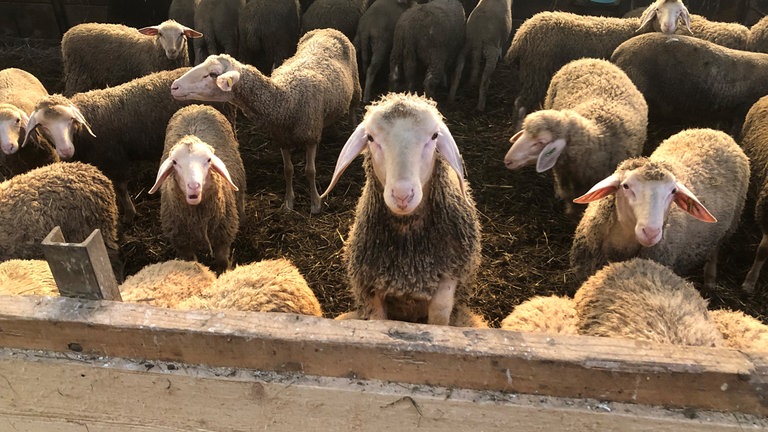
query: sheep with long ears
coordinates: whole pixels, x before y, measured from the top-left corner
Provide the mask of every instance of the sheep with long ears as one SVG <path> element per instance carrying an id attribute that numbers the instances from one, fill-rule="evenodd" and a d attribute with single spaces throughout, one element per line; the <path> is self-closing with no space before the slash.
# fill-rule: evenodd
<path id="1" fill-rule="evenodd" d="M 682 20 L 683 24 L 690 35 L 694 35 L 691 29 L 691 18 L 687 8 L 681 0 L 657 0 L 645 9 L 640 18 L 641 22 L 638 32 L 651 23 L 659 27 L 661 32 L 667 34 L 675 34 L 678 22 Z"/>
<path id="2" fill-rule="evenodd" d="M 96 137 L 89 124 L 79 109 L 72 104 L 64 105 L 53 105 L 44 109 L 38 109 L 34 111 L 30 117 L 27 125 L 25 138 L 22 143 L 22 147 L 26 145 L 30 137 L 30 135 L 39 125 L 44 124 L 47 133 L 55 144 L 55 151 L 61 159 L 67 160 L 72 158 L 75 153 L 75 149 L 73 137 L 75 133 L 75 129 L 72 125 L 77 124 L 86 130 L 92 137 Z"/>
<path id="3" fill-rule="evenodd" d="M 464 168 L 459 150 L 434 101 L 412 94 L 390 93 L 368 107 L 363 121 L 354 131 L 341 150 L 331 184 L 323 195 L 327 196 L 347 166 L 362 152 L 365 156 L 366 181 L 343 253 L 351 288 L 358 307 L 357 316 L 370 319 L 390 319 L 448 325 L 456 311 L 455 302 L 462 303 L 480 264 L 480 225 L 469 187 L 464 177 Z"/>

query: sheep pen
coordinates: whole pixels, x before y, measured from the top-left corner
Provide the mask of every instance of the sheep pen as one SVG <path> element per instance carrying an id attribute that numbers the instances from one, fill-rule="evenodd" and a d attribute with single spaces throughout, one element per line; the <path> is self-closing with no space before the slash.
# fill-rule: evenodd
<path id="1" fill-rule="evenodd" d="M 511 70 L 502 63 L 496 70 L 485 113 L 475 113 L 473 101 L 452 106 L 438 104 L 465 160 L 483 228 L 483 257 L 476 283 L 468 305 L 483 314 L 493 328 L 517 305 L 537 295 L 572 295 L 578 286 L 568 268 L 568 254 L 574 229 L 573 222 L 559 211 L 560 205 L 552 193 L 552 175 L 532 175 L 533 168 L 512 172 L 504 168 L 503 157 L 509 146 L 508 139 L 514 132 L 510 119 L 515 98 Z M 284 189 L 281 157 L 267 136 L 260 133 L 250 120 L 241 115 L 236 124 L 249 187 L 246 203 L 246 217 L 234 244 L 234 263 L 239 264 L 285 256 L 298 267 L 317 296 L 326 317 L 334 317 L 352 308 L 341 257 L 342 243 L 348 234 L 355 208 L 365 178 L 361 164 L 352 164 L 319 215 L 310 215 L 307 184 L 296 181 L 296 212 L 280 210 Z M 142 165 L 129 185 L 138 211 L 134 225 L 123 232 L 120 241 L 127 276 L 137 272 L 146 265 L 171 260 L 176 254 L 159 227 L 160 198 L 156 195 L 146 195 L 158 171 L 156 162 Z M 702 292 L 712 309 L 726 308 L 743 311 L 768 323 L 768 297 L 750 297 L 740 293 L 740 285 L 750 266 L 761 235 L 749 223 L 751 216 L 745 213 L 740 229 L 723 245 L 718 266 L 718 287 Z M 38 76 L 51 93 L 62 91 L 60 51 L 46 44 L 34 43 L 30 45 L 0 45 L 0 68 L 13 67 L 25 68 Z M 323 188 L 329 184 L 339 150 L 355 125 L 345 119 L 325 133 L 317 161 L 317 186 Z M 657 131 L 649 130 L 649 138 L 664 139 Z M 702 278 L 693 278 L 694 285 L 702 291 Z M 768 286 L 767 276 L 758 281 L 758 286 Z M 297 172 L 303 167 L 297 162 Z"/>

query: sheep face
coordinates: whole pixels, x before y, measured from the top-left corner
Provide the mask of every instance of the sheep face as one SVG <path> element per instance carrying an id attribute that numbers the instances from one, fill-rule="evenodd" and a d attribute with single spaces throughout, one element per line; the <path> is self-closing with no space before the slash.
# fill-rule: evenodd
<path id="1" fill-rule="evenodd" d="M 141 34 L 155 37 L 155 43 L 159 45 L 165 52 L 167 58 L 171 60 L 177 59 L 187 48 L 187 38 L 201 38 L 203 34 L 180 24 L 173 20 L 167 20 L 157 26 L 144 27 L 138 30 Z"/>
<path id="2" fill-rule="evenodd" d="M 227 102 L 233 99 L 232 89 L 240 79 L 240 64 L 233 58 L 225 54 L 209 56 L 204 62 L 191 69 L 172 83 L 171 90 L 172 96 L 178 100 L 197 100 L 215 102 Z"/>
<path id="3" fill-rule="evenodd" d="M 692 34 L 690 27 L 690 16 L 688 10 L 681 0 L 657 0 L 648 7 L 643 13 L 641 17 L 641 24 L 640 29 L 650 24 L 652 20 L 656 19 L 653 26 L 665 34 L 674 34 L 677 28 L 678 21 L 682 20 L 688 32 Z"/>
<path id="4" fill-rule="evenodd" d="M 530 114 L 525 120 L 522 129 L 509 140 L 512 145 L 505 156 L 504 161 L 505 165 L 508 169 L 513 170 L 536 163 L 537 172 L 543 172 L 552 168 L 566 146 L 566 141 L 562 136 L 561 126 L 564 122 L 564 115 L 556 110 L 544 110 Z"/>
<path id="5" fill-rule="evenodd" d="M 22 128 L 26 128 L 29 120 L 28 115 L 16 107 L 8 104 L 2 104 L 0 107 L 0 148 L 2 152 L 9 155 L 15 153 L 18 149 L 18 142 Z"/>
<path id="6" fill-rule="evenodd" d="M 41 101 L 38 105 L 37 109 L 30 115 L 27 129 L 25 139 L 21 146 L 26 144 L 31 132 L 38 126 L 42 127 L 47 131 L 48 135 L 52 140 L 59 158 L 66 160 L 72 158 L 75 152 L 75 148 L 73 142 L 73 136 L 76 130 L 81 127 L 85 127 L 90 135 L 96 137 L 80 111 L 73 104 L 50 104 L 45 101 Z"/>
<path id="7" fill-rule="evenodd" d="M 174 178 L 180 190 L 184 192 L 187 204 L 196 205 L 202 202 L 204 192 L 212 186 L 210 179 L 211 169 L 223 177 L 230 186 L 236 191 L 238 190 L 231 178 L 223 161 L 215 155 L 212 147 L 202 142 L 199 138 L 192 136 L 185 136 L 170 150 L 168 156 L 159 168 L 156 181 L 148 193 L 155 193 L 171 173 L 175 173 Z"/>
<path id="8" fill-rule="evenodd" d="M 625 161 L 615 173 L 595 185 L 584 195 L 573 200 L 577 203 L 587 203 L 615 193 L 617 220 L 626 232 L 632 231 L 637 242 L 646 247 L 655 246 L 662 238 L 664 225 L 670 206 L 673 201 L 683 210 L 695 218 L 705 222 L 716 222 L 716 220 L 689 189 L 678 181 L 668 169 L 659 164 L 640 158 Z M 641 166 L 631 167 L 639 163 Z"/>

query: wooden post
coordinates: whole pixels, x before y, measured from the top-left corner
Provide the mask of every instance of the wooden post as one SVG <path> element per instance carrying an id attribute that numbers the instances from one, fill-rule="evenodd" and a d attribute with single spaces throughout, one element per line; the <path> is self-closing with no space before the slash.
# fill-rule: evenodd
<path id="1" fill-rule="evenodd" d="M 61 296 L 94 300 L 109 300 L 122 301 L 121 297 L 102 236 L 99 229 L 94 230 L 90 236 L 82 243 L 66 243 L 59 226 L 55 226 L 42 242 L 43 250 Z"/>

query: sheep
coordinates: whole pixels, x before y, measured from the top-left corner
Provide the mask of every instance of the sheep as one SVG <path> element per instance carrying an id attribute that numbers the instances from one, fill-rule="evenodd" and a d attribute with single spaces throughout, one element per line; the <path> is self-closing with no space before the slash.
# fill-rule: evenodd
<path id="1" fill-rule="evenodd" d="M 64 94 L 68 96 L 90 90 L 115 86 L 157 71 L 174 69 L 189 66 L 187 38 L 200 38 L 202 34 L 171 20 L 167 20 L 158 25 L 137 29 L 119 24 L 91 23 L 78 24 L 66 31 L 61 40 L 61 48 L 65 86 Z"/>
<path id="2" fill-rule="evenodd" d="M 163 232 L 177 251 L 177 255 L 186 260 L 196 260 L 196 251 L 204 250 L 214 255 L 214 268 L 219 274 L 230 267 L 231 246 L 238 231 L 240 222 L 244 217 L 244 204 L 246 184 L 245 172 L 234 130 L 226 118 L 214 108 L 206 105 L 190 105 L 179 110 L 171 118 L 167 126 L 165 144 L 155 183 L 147 193 L 152 194 L 162 188 L 160 213 Z"/>
<path id="3" fill-rule="evenodd" d="M 89 164 L 57 162 L 16 176 L 0 184 L 0 261 L 11 259 L 42 259 L 44 255 L 41 243 L 54 227 L 59 226 L 66 241 L 74 243 L 82 242 L 96 229 L 100 230 L 117 279 L 122 281 L 122 267 L 117 240 L 117 210 L 112 182 L 97 168 Z"/>
<path id="4" fill-rule="evenodd" d="M 627 261 L 611 263 L 597 272 L 584 282 L 574 295 L 574 304 L 580 334 L 594 336 L 617 337 L 685 345 L 718 347 L 724 345 L 722 335 L 707 312 L 707 302 L 699 293 L 694 286 L 673 272 L 670 268 L 649 259 L 635 258 Z"/>
<path id="5" fill-rule="evenodd" d="M 354 114 L 361 97 L 361 93 L 355 51 L 350 41 L 339 31 L 332 29 L 310 31 L 300 39 L 296 54 L 284 62 L 267 77 L 254 67 L 242 63 L 227 55 L 212 56 L 172 83 L 171 92 L 174 97 L 181 100 L 227 101 L 239 107 L 247 116 L 266 130 L 280 146 L 283 159 L 286 188 L 284 207 L 290 210 L 294 208 L 292 149 L 298 147 L 306 150 L 305 174 L 310 186 L 311 213 L 315 214 L 321 211 L 321 202 L 315 182 L 315 157 L 323 129 L 335 122 L 348 112 Z"/>
<path id="6" fill-rule="evenodd" d="M 350 40 L 354 39 L 358 27 L 358 23 L 361 17 L 367 8 L 368 4 L 368 0 L 316 0 L 312 2 L 301 16 L 301 34 L 304 34 L 312 30 L 326 28 L 333 28 L 338 30 L 344 34 Z"/>
<path id="7" fill-rule="evenodd" d="M 768 16 L 765 16 L 756 23 L 751 26 L 747 37 L 746 50 L 755 52 L 768 53 Z"/>
<path id="8" fill-rule="evenodd" d="M 264 73 L 269 73 L 286 59 L 294 54 L 300 33 L 300 17 L 299 12 L 300 6 L 298 0 L 251 0 L 242 9 L 239 16 L 239 52 L 238 59 L 242 62 L 255 66 Z"/>
<path id="9" fill-rule="evenodd" d="M 461 304 L 454 305 L 454 307 L 449 320 L 449 325 L 455 327 L 484 328 L 489 328 L 489 324 L 482 315 L 474 311 L 465 305 Z M 354 310 L 340 314 L 333 319 L 337 320 L 341 320 L 362 319 L 359 310 Z"/>
<path id="10" fill-rule="evenodd" d="M 172 82 L 186 72 L 190 68 L 180 68 L 172 71 L 160 71 L 115 87 L 76 94 L 70 98 L 59 95 L 52 95 L 39 101 L 30 119 L 27 135 L 38 125 L 49 132 L 57 153 L 63 160 L 74 159 L 96 165 L 114 182 L 118 193 L 118 203 L 122 211 L 122 223 L 131 223 L 137 213 L 128 192 L 128 182 L 132 177 L 139 161 L 157 161 L 162 153 L 165 129 L 170 118 L 178 109 L 188 104 L 174 99 L 168 92 Z"/>
<path id="11" fill-rule="evenodd" d="M 261 312 L 279 312 L 318 316 L 322 316 L 322 311 L 318 300 L 297 267 L 287 260 L 282 258 L 261 261 L 239 266 L 221 275 L 209 286 L 202 289 L 201 293 L 179 303 L 176 307 L 180 309 L 219 309 Z"/>
<path id="12" fill-rule="evenodd" d="M 33 112 L 36 102 L 49 94 L 43 85 L 35 76 L 24 70 L 15 68 L 7 68 L 0 71 L 0 180 L 57 161 L 58 157 L 52 147 L 44 137 L 40 136 L 34 139 L 34 144 L 20 149 L 20 145 L 23 139 L 29 120 L 29 115 Z"/>
<path id="13" fill-rule="evenodd" d="M 565 201 L 565 213 L 572 216 L 578 213 L 571 201 L 585 192 L 595 183 L 611 173 L 619 162 L 641 154 L 646 138 L 648 108 L 642 95 L 622 70 L 606 60 L 586 58 L 570 62 L 554 75 L 549 87 L 543 110 L 532 113 L 525 118 L 522 129 L 510 139 L 511 146 L 504 158 L 505 167 L 512 170 L 536 163 L 537 173 L 552 169 L 554 175 L 556 195 Z"/>
<path id="14" fill-rule="evenodd" d="M 0 262 L 0 295 L 29 295 L 58 296 L 58 289 L 47 261 L 43 260 L 28 260 L 12 259 L 6 261 Z"/>
<path id="15" fill-rule="evenodd" d="M 502 320 L 500 327 L 506 330 L 525 332 L 540 332 L 553 334 L 578 335 L 578 324 L 573 299 L 562 296 L 536 296 L 516 306 L 513 311 Z"/>
<path id="16" fill-rule="evenodd" d="M 168 10 L 168 18 L 175 21 L 184 26 L 190 28 L 194 28 L 194 16 L 195 0 L 172 0 Z M 190 64 L 196 64 L 195 62 L 194 39 L 191 38 L 187 41 L 189 61 Z"/>
<path id="17" fill-rule="evenodd" d="M 457 58 L 455 70 L 449 93 L 449 100 L 454 102 L 467 56 L 470 56 L 471 67 L 470 74 L 470 87 L 477 86 L 479 80 L 479 94 L 476 109 L 484 112 L 486 105 L 487 94 L 492 75 L 507 43 L 512 30 L 512 18 L 511 14 L 512 0 L 481 0 L 467 18 L 465 42 Z M 479 75 L 481 64 L 484 64 L 481 78 Z"/>
<path id="18" fill-rule="evenodd" d="M 360 56 L 360 69 L 364 77 L 363 102 L 367 103 L 371 101 L 374 83 L 382 66 L 387 65 L 392 46 L 394 35 L 394 29 L 397 21 L 405 10 L 412 5 L 413 0 L 377 0 L 366 10 L 360 18 L 357 31 L 354 40 L 355 47 Z"/>
<path id="19" fill-rule="evenodd" d="M 194 261 L 172 260 L 148 265 L 138 272 L 126 278 L 119 288 L 123 302 L 142 303 L 167 308 L 177 308 L 179 304 L 194 296 L 198 295 L 206 288 L 213 284 L 216 279 L 216 274 L 206 266 Z"/>
<path id="20" fill-rule="evenodd" d="M 750 164 L 743 151 L 730 136 L 723 132 L 710 129 L 690 129 L 676 134 L 664 140 L 650 156 L 624 160 L 613 173 L 573 202 L 589 204 L 576 229 L 570 253 L 570 263 L 578 280 L 583 280 L 609 261 L 621 261 L 637 256 L 652 259 L 670 267 L 677 273 L 685 274 L 705 262 L 704 283 L 707 288 L 715 287 L 717 256 L 720 243 L 737 228 L 744 204 L 750 175 Z M 680 208 L 670 208 L 673 201 Z M 688 220 L 688 215 L 699 220 Z"/>
<path id="21" fill-rule="evenodd" d="M 656 33 L 639 35 L 619 45 L 611 56 L 611 61 L 624 70 L 644 96 L 648 104 L 651 118 L 659 117 L 686 126 L 710 125 L 727 119 L 734 125 L 722 125 L 723 129 L 729 132 L 732 127 L 736 132 L 751 105 L 768 92 L 768 54 L 748 52 L 730 49 L 702 39 L 680 35 L 672 37 Z"/>
<path id="22" fill-rule="evenodd" d="M 366 181 L 356 209 L 355 217 L 343 250 L 350 287 L 361 317 L 365 319 L 390 319 L 444 325 L 449 324 L 455 298 L 462 304 L 479 267 L 481 251 L 481 227 L 468 183 L 464 179 L 464 167 L 459 150 L 434 101 L 414 94 L 389 93 L 367 107 L 365 117 L 346 142 L 340 153 L 331 182 L 323 196 L 331 191 L 348 165 L 365 150 Z"/>
<path id="23" fill-rule="evenodd" d="M 465 37 L 465 14 L 462 4 L 457 0 L 434 0 L 427 3 L 414 5 L 403 13 L 396 23 L 390 59 L 389 91 L 399 91 L 403 75 L 405 83 L 405 90 L 413 92 L 421 90 L 417 82 L 421 69 L 425 69 L 423 83 L 424 94 L 430 98 L 435 98 L 437 87 L 448 81 L 448 71 L 454 63 L 464 43 Z"/>
<path id="24" fill-rule="evenodd" d="M 238 22 L 240 10 L 245 6 L 245 0 L 195 0 L 194 15 L 195 28 L 205 36 L 194 44 L 196 62 L 201 63 L 210 55 L 224 53 L 234 56 L 238 54 Z"/>
<path id="25" fill-rule="evenodd" d="M 734 349 L 756 351 L 768 351 L 768 326 L 756 319 L 740 311 L 733 311 L 725 309 L 709 310 L 709 315 L 724 337 L 725 346 Z"/>

